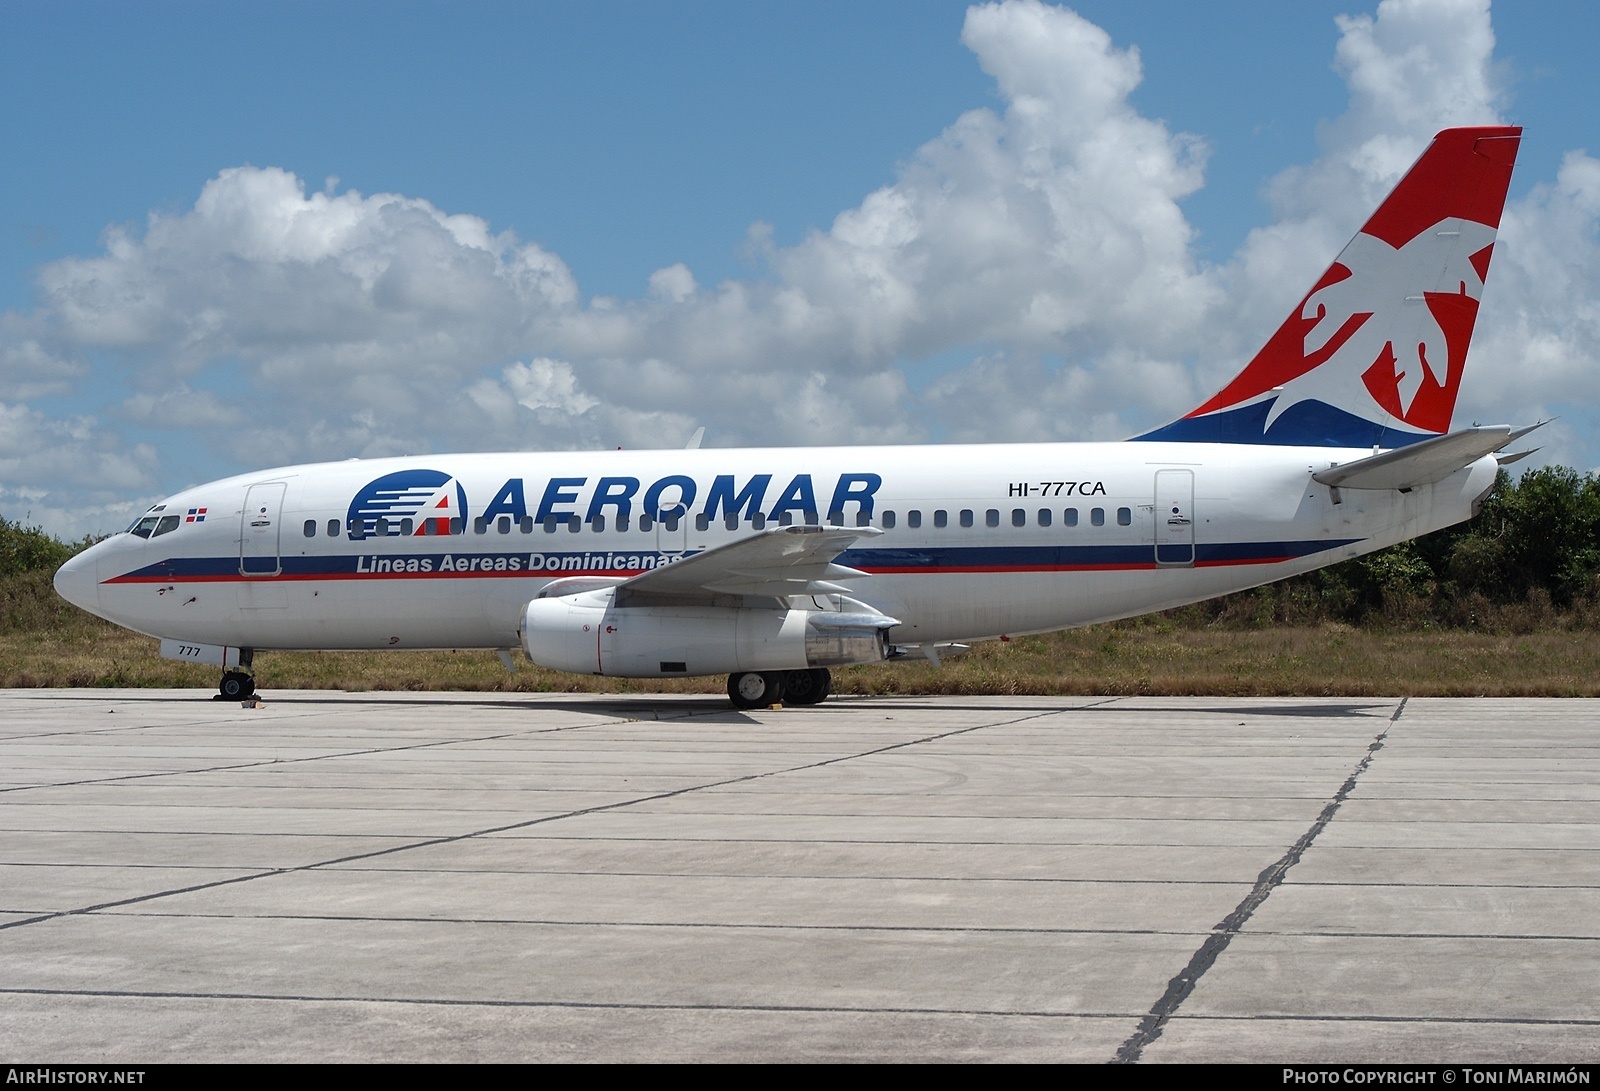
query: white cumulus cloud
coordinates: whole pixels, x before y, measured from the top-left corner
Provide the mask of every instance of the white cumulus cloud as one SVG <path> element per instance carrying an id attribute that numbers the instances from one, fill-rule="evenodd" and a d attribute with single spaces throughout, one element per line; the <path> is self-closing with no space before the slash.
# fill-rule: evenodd
<path id="1" fill-rule="evenodd" d="M 1348 109 L 1319 128 L 1320 154 L 1266 184 L 1273 217 L 1220 266 L 1199 263 L 1182 201 L 1204 184 L 1205 142 L 1142 114 L 1130 101 L 1143 76 L 1139 52 L 1071 11 L 1027 0 L 970 8 L 961 39 L 998 89 L 997 107 L 968 110 L 916 150 L 888 183 L 790 247 L 775 246 L 768 226 L 751 224 L 747 249 L 757 274 L 708 286 L 681 262 L 651 271 L 639 298 L 586 298 L 561 257 L 471 215 L 446 212 L 421 197 L 308 188 L 281 168 L 232 167 L 205 183 L 192 207 L 107 231 L 102 252 L 41 266 L 33 312 L 0 319 L 0 502 L 30 496 L 75 532 L 114 498 L 218 475 L 212 471 L 311 459 L 456 449 L 679 446 L 702 424 L 710 445 L 1115 438 L 1182 413 L 1224 383 L 1277 324 L 1440 126 L 1498 121 L 1505 111 L 1488 5 L 1482 0 L 1385 0 L 1373 14 L 1340 18 L 1332 60 L 1349 89 Z M 1464 412 L 1524 413 L 1598 396 L 1600 162 L 1573 151 L 1559 173 L 1508 209 L 1462 400 Z M 209 454 L 205 465 L 164 464 L 144 437 L 179 431 Z M 37 406 L 42 398 L 107 390 L 94 412 L 58 419 Z"/>

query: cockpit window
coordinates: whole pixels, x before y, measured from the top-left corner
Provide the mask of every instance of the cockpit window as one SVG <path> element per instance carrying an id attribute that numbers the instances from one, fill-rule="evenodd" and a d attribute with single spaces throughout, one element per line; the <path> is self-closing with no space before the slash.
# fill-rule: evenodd
<path id="1" fill-rule="evenodd" d="M 151 537 L 160 536 L 176 529 L 180 523 L 180 517 L 176 515 L 161 516 L 157 523 Z M 141 527 L 145 521 L 141 519 Z"/>
<path id="2" fill-rule="evenodd" d="M 163 503 L 154 506 L 127 528 L 127 532 L 145 538 L 150 538 L 160 519 L 160 513 L 165 510 L 167 504 Z"/>

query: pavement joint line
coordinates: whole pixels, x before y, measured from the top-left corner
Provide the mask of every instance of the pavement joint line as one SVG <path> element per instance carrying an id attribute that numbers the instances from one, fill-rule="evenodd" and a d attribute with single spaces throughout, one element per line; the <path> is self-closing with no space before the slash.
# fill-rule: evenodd
<path id="1" fill-rule="evenodd" d="M 1403 932 L 1340 931 L 1310 930 L 1254 930 L 1251 936 L 1383 940 L 1482 940 L 1515 942 L 1526 941 L 1555 941 L 1585 943 L 1600 940 L 1600 934 L 1512 933 Z"/>
<path id="2" fill-rule="evenodd" d="M 1201 1022 L 1254 1022 L 1258 1021 L 1451 1025 L 1600 1026 L 1600 1018 L 1570 1018 L 1523 1016 L 1454 1016 L 1432 1015 L 1334 1014 L 1285 1013 L 1246 1015 L 1206 1013 L 1186 1016 L 1186 1020 Z"/>
<path id="3" fill-rule="evenodd" d="M 1101 885 L 1206 886 L 1212 887 L 1235 886 L 1237 881 L 1222 879 L 1159 879 L 1033 876 L 874 875 L 785 872 L 725 872 L 521 870 L 447 868 L 400 869 L 399 874 L 514 876 L 538 877 L 542 879 L 563 878 L 676 879 L 681 878 L 724 880 L 795 881 L 799 882 L 836 881 L 859 883 L 985 883 Z M 394 869 L 352 868 L 330 874 L 368 874 L 390 876 L 397 874 Z M 187 865 L 198 870 L 225 870 L 218 865 Z M 19 866 L 75 866 L 79 865 L 17 865 Z M 127 865 L 154 868 L 162 865 Z M 90 866 L 115 867 L 124 866 L 107 864 Z"/>
<path id="4" fill-rule="evenodd" d="M 571 1000 L 533 1000 L 431 997 L 406 997 L 128 990 L 86 990 L 0 987 L 0 995 L 64 996 L 96 998 L 185 999 L 333 1003 L 356 1003 L 472 1007 L 624 1011 L 695 1011 L 821 1014 L 897 1014 L 943 1016 L 984 1016 L 1008 1018 L 1072 1018 L 1127 1019 L 1135 1013 L 1119 1012 L 967 1008 L 945 1007 L 797 1005 L 772 1004 L 611 1002 Z"/>
<path id="5" fill-rule="evenodd" d="M 190 911 L 170 913 L 133 911 L 115 913 L 115 919 L 186 920 L 298 921 L 332 923 L 371 923 L 506 926 L 523 926 L 545 928 L 619 928 L 739 931 L 909 933 L 990 935 L 1193 936 L 1203 934 L 1193 929 L 989 926 L 975 925 L 797 924 L 751 921 L 593 920 L 546 918 L 447 917 L 350 914 L 239 913 Z"/>
<path id="6" fill-rule="evenodd" d="M 1144 1049 L 1161 1035 L 1166 1024 L 1193 991 L 1198 982 L 1257 910 L 1328 824 L 1385 743 L 1387 736 L 1404 712 L 1409 697 L 1402 699 L 1383 728 L 1368 746 L 1364 755 L 1309 829 L 1295 842 L 1281 858 L 1262 872 L 1253 888 L 1232 912 L 1214 927 L 1209 937 L 1196 951 L 1186 966 L 1169 983 L 1167 991 L 1159 998 L 1114 1056 L 1112 1063 L 1137 1063 Z"/>
<path id="7" fill-rule="evenodd" d="M 532 728 L 468 738 L 461 738 L 341 751 L 284 759 L 275 759 L 184 769 L 155 771 L 107 777 L 0 787 L 0 794 L 47 788 L 57 788 L 126 782 L 165 777 L 195 775 L 354 757 L 396 753 L 447 746 L 480 743 L 520 737 L 529 737 L 637 722 L 623 717 L 609 717 L 592 722 L 545 728 Z M 198 721 L 183 726 L 186 730 L 214 723 L 233 725 L 236 720 Z M 87 732 L 60 732 L 55 735 L 100 734 L 99 730 Z M 692 712 L 673 719 L 691 719 L 697 714 Z M 353 715 L 362 710 L 352 709 L 341 714 Z M 118 731 L 145 729 L 141 728 L 111 729 Z M 143 725 L 147 727 L 172 725 Z"/>
<path id="8" fill-rule="evenodd" d="M 1260 848 L 1270 846 L 1268 842 L 1244 844 L 1234 841 L 1148 842 L 1008 839 L 1000 841 L 939 839 L 785 838 L 744 838 L 589 837 L 541 834 L 539 841 L 602 841 L 622 843 L 666 843 L 680 845 L 706 845 L 726 843 L 773 845 L 800 844 L 804 845 L 941 846 L 981 846 L 1046 848 L 1089 847 L 1128 849 Z M 59 833 L 175 837 L 268 837 L 273 835 L 249 831 L 170 830 L 157 829 L 81 829 L 60 830 L 27 828 L 14 829 L 0 827 L 0 833 Z M 281 835 L 298 839 L 327 838 L 342 840 L 401 840 L 401 835 L 382 833 L 294 833 Z M 394 846 L 392 851 L 479 836 L 502 831 L 497 829 L 476 831 Z M 589 812 L 574 811 L 555 814 L 518 825 L 523 827 Z M 343 859 L 286 868 L 282 870 L 329 866 Z M 610 805 L 616 807 L 631 805 L 629 800 Z M 369 854 L 358 854 L 347 859 L 363 859 Z M 703 788 L 715 788 L 717 784 L 706 784 Z"/>
<path id="9" fill-rule="evenodd" d="M 741 783 L 747 783 L 787 774 L 821 768 L 838 763 L 876 755 L 972 732 L 1024 722 L 1072 710 L 1052 709 L 995 723 L 983 723 L 878 747 L 864 751 L 783 768 L 742 775 L 575 810 L 473 832 L 430 839 L 413 844 L 396 846 L 305 866 L 294 870 L 305 870 L 373 858 L 424 847 L 429 847 L 546 824 L 567 819 L 612 811 Z M 1101 702 L 1092 702 L 1077 708 L 1093 707 Z"/>
<path id="10" fill-rule="evenodd" d="M 92 729 L 52 731 L 0 736 L 0 744 L 26 740 L 68 737 L 88 737 L 157 730 L 179 730 L 184 731 L 211 726 L 237 725 L 239 719 L 220 716 L 212 718 L 188 721 L 181 723 L 161 722 L 121 725 Z M 360 708 L 329 710 L 298 709 L 292 706 L 272 717 L 275 722 L 291 721 L 296 718 L 318 714 L 357 715 L 365 711 Z M 131 698 L 104 696 L 98 693 L 86 693 L 82 699 L 97 700 L 132 700 Z M 166 698 L 153 696 L 139 700 L 177 701 L 183 698 Z M 297 713 L 293 716 L 284 714 L 288 712 Z M 51 699 L 61 700 L 59 696 Z M 211 704 L 212 698 L 205 702 Z"/>
<path id="11" fill-rule="evenodd" d="M 133 911 L 115 914 L 121 918 L 221 920 L 252 920 L 473 925 L 516 925 L 569 928 L 657 928 L 789 931 L 797 932 L 818 931 L 917 933 L 1087 935 L 1194 936 L 1202 933 L 1186 928 L 1037 927 L 968 925 L 788 924 L 753 921 L 593 920 L 575 919 L 421 916 L 358 914 L 235 913 L 190 911 L 171 913 Z M 1379 940 L 1470 940 L 1592 943 L 1600 940 L 1600 935 L 1525 933 L 1448 933 L 1356 932 L 1260 930 L 1251 936 Z"/>
<path id="12" fill-rule="evenodd" d="M 0 987 L 0 996 L 24 996 L 123 999 L 253 1001 L 297 1003 L 364 1004 L 615 1011 L 689 1011 L 818 1014 L 894 1014 L 940 1016 L 980 1016 L 1002 1018 L 1044 1018 L 1127 1019 L 1137 1014 L 1131 1012 L 877 1006 L 769 1005 L 752 1004 L 615 1002 L 564 1000 L 527 1000 L 472 998 L 405 997 L 179 991 Z M 1600 1027 L 1600 1019 L 1533 1017 L 1445 1016 L 1403 1016 L 1368 1014 L 1273 1014 L 1251 1015 L 1203 1014 L 1186 1017 L 1205 1022 L 1306 1022 L 1489 1026 L 1499 1025 Z"/>
<path id="13" fill-rule="evenodd" d="M 152 901 L 157 899 L 229 886 L 264 878 L 312 870 L 416 849 L 442 845 L 614 810 L 738 783 L 744 783 L 828 766 L 979 731 L 1002 727 L 1122 701 L 1122 697 L 1111 697 L 1047 709 L 1001 721 L 980 723 L 873 748 L 856 754 L 842 755 L 805 764 L 760 772 L 667 791 L 460 834 L 442 836 L 328 860 L 282 868 L 265 869 L 243 875 L 71 909 L 0 924 L 0 931 Z M 360 753 L 386 753 L 437 746 L 440 742 Z M 538 734 L 594 725 L 573 725 L 567 728 L 545 729 L 511 734 Z M 261 763 L 249 763 L 244 769 Z"/>

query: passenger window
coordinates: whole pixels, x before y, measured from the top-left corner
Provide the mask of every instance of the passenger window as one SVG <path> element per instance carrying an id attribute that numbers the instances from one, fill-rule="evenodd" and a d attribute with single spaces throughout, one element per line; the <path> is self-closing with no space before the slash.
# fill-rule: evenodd
<path id="1" fill-rule="evenodd" d="M 666 515 L 663 521 L 664 529 L 669 532 L 677 532 L 680 521 L 680 516 L 675 513 Z"/>
<path id="2" fill-rule="evenodd" d="M 945 510 L 939 509 L 933 513 L 933 521 L 935 528 L 944 529 L 948 524 L 948 514 Z"/>
<path id="3" fill-rule="evenodd" d="M 511 530 L 511 518 L 507 515 L 503 515 L 497 518 L 497 530 L 501 535 L 509 534 Z"/>
<path id="4" fill-rule="evenodd" d="M 591 530 L 597 532 L 601 532 L 605 530 L 606 520 L 603 515 L 598 514 L 589 519 Z"/>
<path id="5" fill-rule="evenodd" d="M 1064 510 L 1063 515 L 1063 525 L 1067 527 L 1074 527 L 1078 525 L 1079 519 L 1078 509 L 1074 508 L 1069 508 Z"/>
<path id="6" fill-rule="evenodd" d="M 1012 516 L 1012 526 L 1021 528 L 1027 526 L 1027 517 L 1025 509 L 1013 509 Z"/>
<path id="7" fill-rule="evenodd" d="M 487 521 L 484 517 L 480 516 L 474 519 L 473 524 L 474 533 L 480 535 L 486 533 L 487 527 Z"/>
<path id="8" fill-rule="evenodd" d="M 375 535 L 380 537 L 388 535 L 389 525 L 387 517 L 379 517 L 376 522 L 375 529 Z"/>
<path id="9" fill-rule="evenodd" d="M 313 538 L 316 536 L 317 526 L 315 519 L 307 519 L 304 523 L 303 533 L 306 538 Z"/>
<path id="10" fill-rule="evenodd" d="M 881 521 L 884 529 L 893 529 L 896 525 L 896 513 L 892 510 L 885 510 L 881 515 Z"/>
<path id="11" fill-rule="evenodd" d="M 705 531 L 709 529 L 709 514 L 702 512 L 696 516 L 694 521 L 695 529 L 699 531 Z M 676 529 L 675 524 L 676 517 L 671 517 L 675 523 L 668 529 Z"/>
<path id="12" fill-rule="evenodd" d="M 414 526 L 413 518 L 407 517 L 401 520 L 401 528 L 400 532 L 402 536 L 410 537 L 413 534 Z"/>
<path id="13" fill-rule="evenodd" d="M 639 519 L 639 530 L 645 532 L 651 531 L 654 527 L 655 519 L 650 513 L 642 513 Z"/>
<path id="14" fill-rule="evenodd" d="M 552 515 L 546 517 L 543 524 L 545 532 L 553 534 L 557 528 L 557 517 Z"/>
<path id="15" fill-rule="evenodd" d="M 803 513 L 805 525 L 813 526 L 818 525 L 819 520 L 818 513 L 813 511 L 808 511 Z"/>
<path id="16" fill-rule="evenodd" d="M 1121 526 L 1127 526 L 1131 525 L 1131 509 L 1127 507 L 1119 507 L 1117 510 L 1117 523 Z"/>
<path id="17" fill-rule="evenodd" d="M 789 526 L 793 524 L 793 513 L 789 511 L 783 511 L 779 517 L 779 525 L 785 527 Z"/>
<path id="18" fill-rule="evenodd" d="M 985 516 L 986 526 L 992 528 L 997 528 L 1000 524 L 1000 515 L 998 509 L 988 509 Z"/>
<path id="19" fill-rule="evenodd" d="M 525 515 L 520 521 L 520 531 L 524 534 L 531 534 L 534 527 L 534 517 Z"/>
<path id="20" fill-rule="evenodd" d="M 340 532 L 340 522 L 336 519 L 328 519 L 326 527 L 327 536 L 332 537 L 337 537 Z"/>
<path id="21" fill-rule="evenodd" d="M 579 516 L 573 514 L 568 516 L 567 521 L 567 527 L 570 533 L 577 533 L 581 530 L 582 522 Z"/>
<path id="22" fill-rule="evenodd" d="M 725 529 L 732 531 L 738 530 L 739 526 L 739 517 L 735 512 L 725 515 L 724 522 Z"/>
<path id="23" fill-rule="evenodd" d="M 348 532 L 351 537 L 358 540 L 366 537 L 365 528 L 365 521 L 355 518 L 348 519 Z"/>
<path id="24" fill-rule="evenodd" d="M 961 527 L 966 528 L 971 528 L 974 524 L 974 513 L 969 509 L 962 509 L 959 514 L 959 522 Z"/>
<path id="25" fill-rule="evenodd" d="M 619 514 L 616 518 L 615 525 L 615 529 L 620 532 L 629 530 L 630 518 L 627 514 Z"/>
<path id="26" fill-rule="evenodd" d="M 1105 512 L 1103 508 L 1096 507 L 1092 509 L 1090 514 L 1091 524 L 1097 527 L 1104 526 L 1105 522 Z"/>
<path id="27" fill-rule="evenodd" d="M 919 529 L 922 524 L 922 514 L 919 509 L 914 509 L 908 512 L 907 521 L 908 527 L 912 529 Z"/>
<path id="28" fill-rule="evenodd" d="M 1039 509 L 1037 513 L 1037 519 L 1039 527 L 1050 527 L 1052 524 L 1052 509 Z"/>
<path id="29" fill-rule="evenodd" d="M 766 524 L 766 518 L 764 513 L 758 512 L 754 513 L 751 519 L 752 528 L 756 530 L 761 530 L 765 528 Z"/>
<path id="30" fill-rule="evenodd" d="M 828 513 L 828 521 L 830 525 L 837 526 L 844 526 L 844 516 L 842 512 L 838 511 L 832 511 Z"/>
<path id="31" fill-rule="evenodd" d="M 465 531 L 465 521 L 464 517 L 454 517 L 450 519 L 449 528 L 450 535 L 464 535 Z"/>

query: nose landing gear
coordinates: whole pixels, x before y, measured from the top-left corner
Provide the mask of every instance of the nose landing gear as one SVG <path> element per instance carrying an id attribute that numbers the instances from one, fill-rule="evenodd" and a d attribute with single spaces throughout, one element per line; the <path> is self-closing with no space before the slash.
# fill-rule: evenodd
<path id="1" fill-rule="evenodd" d="M 237 700 L 248 698 L 255 693 L 256 683 L 250 671 L 253 664 L 253 649 L 240 649 L 239 658 L 239 669 L 226 670 L 219 683 L 219 695 L 222 699 Z"/>
<path id="2" fill-rule="evenodd" d="M 252 675 L 239 671 L 228 671 L 223 675 L 219 685 L 219 692 L 221 697 L 230 700 L 247 698 L 255 692 L 255 681 Z"/>

